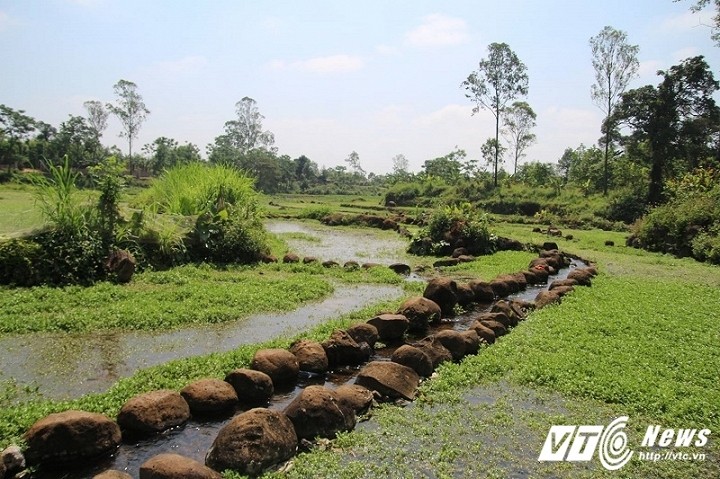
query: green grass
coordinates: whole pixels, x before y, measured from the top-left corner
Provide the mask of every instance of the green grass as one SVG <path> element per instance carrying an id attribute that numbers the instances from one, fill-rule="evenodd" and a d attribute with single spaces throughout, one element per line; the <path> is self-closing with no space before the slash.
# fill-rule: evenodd
<path id="1" fill-rule="evenodd" d="M 35 202 L 33 194 L 34 188 L 28 185 L 0 185 L 0 218 L 0 239 L 12 237 L 17 237 L 30 232 L 43 226 L 44 222 L 41 213 L 35 206 Z"/>

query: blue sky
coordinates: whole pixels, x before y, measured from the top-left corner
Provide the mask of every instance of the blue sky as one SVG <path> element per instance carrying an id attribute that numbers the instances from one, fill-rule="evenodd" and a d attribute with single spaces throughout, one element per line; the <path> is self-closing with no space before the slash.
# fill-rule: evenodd
<path id="1" fill-rule="evenodd" d="M 641 75 L 631 87 L 659 83 L 655 73 L 688 57 L 702 54 L 719 77 L 720 51 L 709 38 L 712 12 L 690 13 L 690 1 L 653 0 L 555 1 L 507 0 L 499 3 L 477 0 L 416 1 L 269 1 L 0 0 L 0 102 L 56 126 L 70 114 L 84 115 L 84 100 L 113 101 L 112 85 L 122 78 L 136 83 L 151 113 L 134 144 L 143 146 L 161 135 L 197 144 L 202 149 L 222 132 L 224 122 L 234 118 L 234 104 L 246 95 L 255 99 L 280 152 L 295 157 L 304 154 L 324 167 L 341 164 L 351 151 L 358 151 L 363 168 L 378 173 L 390 172 L 392 156 L 403 153 L 417 171 L 425 160 L 446 154 L 457 145 L 478 159 L 481 144 L 494 133 L 494 118 L 487 110 L 471 117 L 471 106 L 459 85 L 486 54 L 488 43 L 507 42 L 527 66 L 530 82 L 528 101 L 538 115 L 537 142 L 528 152 L 526 160 L 556 162 L 565 148 L 594 143 L 600 135 L 601 112 L 590 99 L 590 88 L 594 80 L 588 40 L 607 25 L 626 31 L 630 42 L 640 46 Z M 118 137 L 119 125 L 113 118 L 103 140 L 127 150 L 125 140 Z"/>

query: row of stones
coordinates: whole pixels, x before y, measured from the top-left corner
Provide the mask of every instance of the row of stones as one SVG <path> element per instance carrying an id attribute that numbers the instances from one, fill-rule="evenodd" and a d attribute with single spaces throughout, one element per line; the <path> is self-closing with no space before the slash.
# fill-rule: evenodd
<path id="1" fill-rule="evenodd" d="M 290 350 L 270 349 L 257 351 L 249 369 L 238 369 L 228 374 L 225 380 L 203 379 L 186 386 L 180 393 L 166 390 L 150 392 L 130 399 L 121 409 L 116 423 L 101 415 L 80 411 L 69 411 L 51 415 L 37 422 L 24 436 L 28 446 L 26 454 L 31 464 L 71 462 L 98 456 L 118 448 L 123 434 L 129 436 L 152 434 L 184 423 L 192 415 L 205 415 L 234 410 L 238 403 L 249 405 L 267 403 L 277 386 L 285 386 L 296 381 L 301 370 L 321 374 L 337 366 L 362 364 L 368 360 L 377 340 L 390 342 L 402 339 L 407 331 L 424 331 L 432 324 L 438 324 L 443 314 L 451 314 L 456 304 L 468 305 L 473 302 L 487 302 L 523 288 L 530 282 L 546 282 L 549 274 L 566 263 L 566 259 L 556 251 L 548 251 L 532 262 L 527 274 L 504 275 L 488 283 L 473 281 L 467 284 L 459 284 L 448 278 L 437 278 L 429 282 L 423 296 L 408 300 L 394 313 L 381 314 L 362 324 L 355 325 L 344 331 L 335 331 L 323 344 L 303 339 L 291 345 Z M 481 343 L 490 343 L 524 318 L 530 305 L 515 301 L 497 301 L 490 312 L 480 316 L 467 331 L 444 330 L 411 344 L 404 344 L 395 351 L 390 361 L 375 361 L 367 364 L 359 373 L 355 385 L 348 385 L 332 390 L 319 386 L 309 386 L 281 413 L 261 408 L 252 409 L 237 416 L 220 432 L 206 458 L 207 465 L 217 470 L 234 469 L 246 474 L 257 474 L 269 466 L 288 459 L 295 453 L 299 441 L 322 437 L 332 438 L 339 431 L 353 429 L 357 415 L 367 409 L 375 397 L 386 399 L 413 399 L 421 377 L 429 376 L 443 361 L 456 360 L 478 351 Z M 588 284 L 594 270 L 573 270 L 568 280 L 553 283 L 547 294 L 540 293 L 536 301 L 540 307 L 559 298 L 577 284 Z M 162 461 L 154 458 L 151 468 L 141 468 L 141 477 L 156 477 L 161 464 L 180 465 L 205 472 L 207 477 L 215 477 L 212 470 L 189 459 Z"/>

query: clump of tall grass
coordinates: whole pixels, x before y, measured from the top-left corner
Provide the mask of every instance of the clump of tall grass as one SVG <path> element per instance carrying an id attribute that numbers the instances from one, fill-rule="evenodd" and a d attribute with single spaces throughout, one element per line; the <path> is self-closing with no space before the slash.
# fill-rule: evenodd
<path id="1" fill-rule="evenodd" d="M 208 165 L 201 163 L 191 163 L 166 170 L 139 199 L 142 204 L 159 213 L 168 213 L 186 216 L 197 216 L 224 210 L 226 205 L 232 205 L 235 213 L 244 218 L 256 217 L 258 210 L 258 195 L 254 188 L 254 180 L 236 169 L 221 165 Z"/>

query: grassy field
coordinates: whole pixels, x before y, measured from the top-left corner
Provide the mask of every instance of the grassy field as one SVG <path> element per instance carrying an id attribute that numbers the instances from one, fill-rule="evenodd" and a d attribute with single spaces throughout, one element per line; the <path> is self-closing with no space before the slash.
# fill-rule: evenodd
<path id="1" fill-rule="evenodd" d="M 268 472 L 265 477 L 280 478 L 332 477 L 344 478 L 415 477 L 519 477 L 720 478 L 720 446 L 715 435 L 720 431 L 720 329 L 720 268 L 624 247 L 625 234 L 595 230 L 562 230 L 573 237 L 572 241 L 531 232 L 533 226 L 499 223 L 492 226 L 496 234 L 534 243 L 556 241 L 561 249 L 597 263 L 600 273 L 590 288 L 579 288 L 559 305 L 536 312 L 506 337 L 459 364 L 444 364 L 433 379 L 423 383 L 419 400 L 404 408 L 388 405 L 373 410 L 371 420 L 339 438 L 330 446 L 300 454 L 284 472 Z M 255 350 L 264 347 L 286 347 L 293 338 L 282 338 L 271 343 L 243 347 L 231 352 L 181 360 L 144 370 L 122 380 L 105 393 L 65 402 L 35 400 L 13 405 L 11 389 L 0 395 L 0 447 L 16 439 L 33 421 L 50 412 L 78 408 L 115 415 L 122 403 L 134 394 L 163 387 L 178 389 L 198 377 L 223 377 L 227 370 L 248 364 Z M 295 291 L 296 280 L 307 284 L 307 294 L 325 294 L 329 280 L 365 282 L 391 282 L 399 280 L 382 268 L 350 273 L 309 265 L 270 265 L 255 269 L 224 271 L 193 267 L 138 276 L 137 284 L 115 288 L 105 285 L 77 292 L 77 308 L 89 302 L 143 298 L 150 312 L 152 299 L 177 290 L 192 296 L 194 285 L 208 283 L 211 292 L 234 287 L 233 276 L 246 278 L 238 283 L 281 284 Z M 603 469 L 597 459 L 581 463 L 541 463 L 536 460 L 551 425 L 607 424 L 620 415 L 628 415 L 629 446 L 636 452 L 632 461 L 615 473 Z M 645 429 L 652 424 L 670 428 L 710 428 L 710 445 L 688 450 L 707 454 L 705 461 L 645 461 L 638 458 Z M 41 288 L 0 296 L 3 323 L 14 324 L 12 331 L 44 327 L 42 319 L 25 321 L 52 309 L 53 293 Z M 532 253 L 502 252 L 446 271 L 456 276 L 489 279 L 499 274 L 526 268 Z M 378 311 L 394 309 L 400 300 L 375 304 L 304 333 L 304 337 L 323 339 L 334 329 L 367 319 Z M 317 207 L 317 198 L 297 197 L 272 201 L 296 208 Z M 423 283 L 406 283 L 407 295 L 420 293 Z M 329 202 L 340 209 L 346 198 L 335 198 Z M 375 198 L 355 202 L 369 208 Z M 79 316 L 92 317 L 92 313 L 77 309 Z M 282 249 L 282 239 L 274 247 Z M 604 245 L 610 239 L 616 246 Z"/>
<path id="2" fill-rule="evenodd" d="M 39 210 L 35 207 L 32 187 L 19 185 L 18 186 L 2 185 L 0 188 L 0 220 L 0 239 L 19 236 L 28 233 L 34 229 L 43 226 L 43 220 Z"/>

